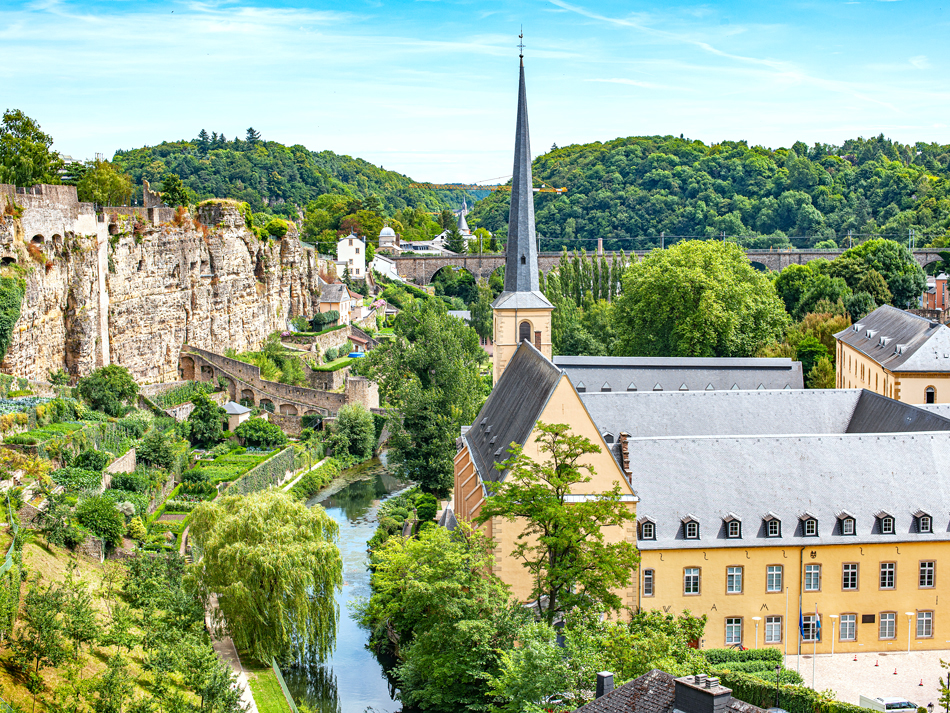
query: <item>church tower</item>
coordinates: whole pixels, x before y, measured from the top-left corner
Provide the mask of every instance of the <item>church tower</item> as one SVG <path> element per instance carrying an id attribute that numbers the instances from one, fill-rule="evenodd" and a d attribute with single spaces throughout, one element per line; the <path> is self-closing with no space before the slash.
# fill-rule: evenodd
<path id="1" fill-rule="evenodd" d="M 504 290 L 493 303 L 494 335 L 493 381 L 496 382 L 521 342 L 527 339 L 550 359 L 552 355 L 551 326 L 552 305 L 539 289 L 539 271 L 533 199 L 533 187 L 523 57 L 520 57 L 520 76 L 514 157 L 505 270 Z"/>

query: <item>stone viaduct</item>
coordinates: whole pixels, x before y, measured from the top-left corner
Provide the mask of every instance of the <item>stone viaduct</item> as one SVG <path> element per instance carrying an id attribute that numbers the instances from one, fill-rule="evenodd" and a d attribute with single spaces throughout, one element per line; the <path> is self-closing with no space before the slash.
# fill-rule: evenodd
<path id="1" fill-rule="evenodd" d="M 335 416 L 342 405 L 359 403 L 370 409 L 378 409 L 379 401 L 377 384 L 363 377 L 347 377 L 344 393 L 331 392 L 268 381 L 261 378 L 259 367 L 252 365 L 192 346 L 184 345 L 179 358 L 181 378 L 185 380 L 212 381 L 222 376 L 227 382 L 229 398 L 234 401 L 243 401 L 262 408 L 282 417 L 281 422 L 296 421 L 305 416 Z"/>
<path id="2" fill-rule="evenodd" d="M 397 272 L 413 282 L 421 285 L 430 284 L 436 272 L 444 267 L 455 267 L 465 269 L 477 278 L 488 278 L 498 268 L 505 264 L 505 255 L 463 255 L 442 257 L 430 256 L 399 256 L 391 258 L 395 261 Z M 820 258 L 834 259 L 844 251 L 818 250 L 747 250 L 746 252 L 751 263 L 758 268 L 779 271 L 792 264 L 804 264 L 813 259 Z M 919 264 L 923 267 L 940 259 L 937 248 L 912 251 Z M 559 263 L 561 253 L 540 253 L 539 258 L 539 268 L 545 274 Z M 640 250 L 626 255 L 634 254 L 640 259 L 651 251 Z M 619 253 L 604 253 L 608 259 Z"/>

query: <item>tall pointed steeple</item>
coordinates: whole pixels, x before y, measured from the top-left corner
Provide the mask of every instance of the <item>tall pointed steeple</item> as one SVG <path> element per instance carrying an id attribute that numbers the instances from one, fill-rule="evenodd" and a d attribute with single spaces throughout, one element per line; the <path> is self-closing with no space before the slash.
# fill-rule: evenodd
<path id="1" fill-rule="evenodd" d="M 493 303 L 495 328 L 494 377 L 496 381 L 521 342 L 528 340 L 547 356 L 551 358 L 551 314 L 553 306 L 540 290 L 538 256 L 536 239 L 528 117 L 523 58 L 519 57 L 520 67 L 518 104 L 505 271 L 504 290 Z"/>

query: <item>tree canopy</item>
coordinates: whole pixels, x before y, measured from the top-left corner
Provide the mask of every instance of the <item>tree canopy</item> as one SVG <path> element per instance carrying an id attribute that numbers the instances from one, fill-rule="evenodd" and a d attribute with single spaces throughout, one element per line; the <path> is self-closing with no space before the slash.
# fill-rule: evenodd
<path id="1" fill-rule="evenodd" d="M 768 277 L 752 268 L 741 248 L 734 244 L 709 241 L 690 241 L 678 244 L 667 250 L 650 252 L 643 261 L 630 265 L 623 277 L 623 293 L 616 303 L 619 354 L 635 356 L 680 356 L 733 357 L 752 356 L 761 345 L 781 339 L 790 320 Z"/>
<path id="2" fill-rule="evenodd" d="M 232 637 L 238 647 L 264 663 L 276 656 L 304 660 L 313 652 L 321 662 L 333 648 L 339 613 L 333 594 L 342 586 L 342 562 L 336 540 L 339 526 L 319 507 L 308 508 L 282 491 L 267 490 L 244 496 L 226 497 L 203 503 L 194 511 L 190 533 L 203 556 L 193 567 L 192 574 L 204 598 L 217 593 L 218 608 L 214 613 L 215 625 Z"/>
<path id="3" fill-rule="evenodd" d="M 127 368 L 117 365 L 109 365 L 95 370 L 89 375 L 79 380 L 77 386 L 79 394 L 95 409 L 103 412 L 110 416 L 117 417 L 124 415 L 128 408 L 128 403 L 138 394 L 138 387 Z"/>
<path id="4" fill-rule="evenodd" d="M 27 116 L 21 110 L 9 109 L 4 112 L 0 126 L 0 183 L 9 183 L 21 188 L 43 183 L 50 184 L 60 184 L 59 171 L 65 166 L 57 153 L 50 151 L 53 141 L 52 137 L 42 131 L 39 123 Z"/>

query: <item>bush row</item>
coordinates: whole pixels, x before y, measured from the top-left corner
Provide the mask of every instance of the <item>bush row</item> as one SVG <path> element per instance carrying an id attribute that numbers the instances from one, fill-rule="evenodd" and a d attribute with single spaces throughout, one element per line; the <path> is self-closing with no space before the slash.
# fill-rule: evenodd
<path id="1" fill-rule="evenodd" d="M 858 706 L 833 699 L 821 692 L 803 686 L 783 684 L 779 688 L 779 697 L 778 706 L 790 713 L 867 713 L 867 710 Z M 723 686 L 732 689 L 734 698 L 766 709 L 775 705 L 776 689 L 775 683 L 766 681 L 752 674 L 724 670 L 717 673 Z"/>
<path id="2" fill-rule="evenodd" d="M 769 661 L 774 669 L 775 663 L 781 663 L 783 659 L 781 650 L 774 648 L 769 648 L 744 650 L 740 650 L 729 648 L 715 648 L 713 649 L 707 649 L 703 651 L 707 661 L 712 665 L 728 662 Z"/>
<path id="3" fill-rule="evenodd" d="M 310 471 L 305 475 L 290 489 L 290 493 L 298 500 L 303 500 L 309 498 L 327 485 L 341 473 L 340 468 L 336 460 L 330 458 L 325 463 Z"/>

